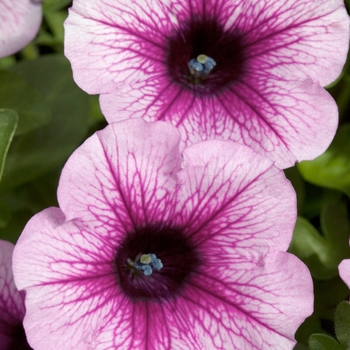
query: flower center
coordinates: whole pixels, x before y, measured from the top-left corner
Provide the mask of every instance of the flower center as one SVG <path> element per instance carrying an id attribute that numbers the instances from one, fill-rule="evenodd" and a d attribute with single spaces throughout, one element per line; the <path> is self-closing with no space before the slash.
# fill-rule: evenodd
<path id="1" fill-rule="evenodd" d="M 217 95 L 239 81 L 244 73 L 246 64 L 246 53 L 243 46 L 243 38 L 237 30 L 229 29 L 224 29 L 222 25 L 215 19 L 206 19 L 193 18 L 184 24 L 168 38 L 167 47 L 166 66 L 169 79 L 173 82 L 185 89 L 190 91 L 198 96 Z"/>
<path id="2" fill-rule="evenodd" d="M 155 254 L 142 254 L 139 259 L 138 259 L 134 262 L 132 262 L 129 258 L 128 261 L 129 265 L 134 268 L 138 270 L 142 270 L 144 274 L 144 275 L 149 276 L 151 275 L 153 271 L 152 269 L 154 269 L 159 270 L 163 268 L 163 265 L 160 259 L 157 258 Z"/>
<path id="3" fill-rule="evenodd" d="M 172 226 L 163 224 L 155 224 L 139 228 L 127 233 L 117 249 L 115 259 L 115 267 L 118 285 L 123 293 L 132 301 L 147 300 L 161 302 L 176 297 L 186 285 L 192 275 L 198 268 L 200 264 L 199 254 L 188 237 L 184 233 L 182 228 Z"/>
<path id="4" fill-rule="evenodd" d="M 201 83 L 214 67 L 215 65 L 216 67 L 216 62 L 211 58 L 203 54 L 197 55 L 197 59 L 191 59 L 189 63 L 188 62 L 188 67 L 190 72 L 193 76 L 195 81 L 194 83 Z"/>
<path id="5" fill-rule="evenodd" d="M 32 349 L 28 343 L 27 340 L 24 328 L 22 323 L 15 325 L 8 326 L 11 327 L 10 334 L 9 332 L 8 336 L 13 339 L 9 345 L 8 349 L 17 350 L 32 350 Z M 7 335 L 5 331 L 5 336 Z"/>

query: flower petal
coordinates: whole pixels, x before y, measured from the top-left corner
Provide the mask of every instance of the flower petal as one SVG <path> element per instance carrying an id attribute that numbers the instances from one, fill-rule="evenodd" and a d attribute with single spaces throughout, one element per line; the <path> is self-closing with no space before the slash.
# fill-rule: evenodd
<path id="1" fill-rule="evenodd" d="M 275 0 L 249 1 L 228 0 L 164 1 L 155 0 L 111 3 L 106 0 L 92 0 L 88 5 L 81 0 L 75 0 L 66 23 L 66 55 L 71 61 L 75 79 L 80 86 L 90 93 L 99 93 L 102 111 L 110 123 L 124 119 L 142 117 L 149 121 L 161 120 L 168 121 L 180 128 L 185 146 L 207 139 L 220 139 L 240 142 L 269 157 L 281 168 L 292 166 L 297 161 L 313 159 L 325 151 L 333 138 L 337 124 L 337 110 L 335 102 L 321 87 L 333 81 L 340 73 L 346 58 L 349 36 L 349 19 L 342 0 L 331 1 L 325 0 L 310 1 L 300 0 L 279 1 Z M 235 79 L 214 93 L 201 95 L 201 90 L 195 92 L 174 79 L 168 71 L 169 41 L 189 21 L 199 18 L 214 18 L 222 29 L 239 36 L 239 46 L 242 68 Z M 185 63 L 184 70 L 183 75 L 189 74 Z M 191 53 L 193 48 L 185 49 Z"/>
<path id="2" fill-rule="evenodd" d="M 288 249 L 291 240 L 296 218 L 296 199 L 294 190 L 281 171 L 274 166 L 271 161 L 257 154 L 247 147 L 238 144 L 220 141 L 210 141 L 194 145 L 184 151 L 184 168 L 179 175 L 181 186 L 179 192 L 179 199 L 176 222 L 185 227 L 188 234 L 204 252 L 215 250 L 217 255 L 229 254 L 232 260 L 241 259 L 242 256 L 256 260 L 271 249 L 284 251 Z"/>
<path id="3" fill-rule="evenodd" d="M 34 38 L 38 31 L 41 23 L 42 14 L 41 1 L 19 0 L 14 3 L 12 0 L 2 0 L 0 3 L 0 57 L 7 56 L 17 52 L 29 43 Z"/>
<path id="4" fill-rule="evenodd" d="M 84 350 L 89 349 L 114 349 L 120 347 L 140 349 L 195 349 L 230 348 L 234 344 L 236 349 L 291 349 L 294 344 L 293 335 L 297 327 L 312 310 L 312 281 L 306 266 L 290 253 L 273 252 L 255 262 L 244 259 L 233 265 L 229 255 L 218 255 L 212 250 L 201 270 L 189 283 L 179 297 L 162 303 L 133 303 L 121 295 L 116 283 L 110 249 L 101 248 L 98 236 L 86 231 L 87 227 L 76 221 L 65 222 L 63 213 L 57 208 L 50 208 L 38 214 L 29 221 L 16 247 L 14 254 L 14 272 L 18 287 L 27 289 L 26 301 L 27 313 L 23 324 L 34 349 L 49 349 L 54 342 L 55 348 Z"/>
<path id="5" fill-rule="evenodd" d="M 251 1 L 240 2 L 239 14 L 235 20 L 229 27 L 234 26 L 244 33 L 245 43 L 248 52 L 247 61 L 254 61 L 254 66 L 260 70 L 281 77 L 310 78 L 318 82 L 323 86 L 328 85 L 338 77 L 341 72 L 346 59 L 349 43 L 349 34 L 350 24 L 349 17 L 346 11 L 343 0 L 337 0 L 333 1 L 323 0 L 310 1 L 306 0 L 290 0 L 284 1 L 264 0 L 259 2 Z"/>
<path id="6" fill-rule="evenodd" d="M 113 258 L 115 254 L 115 247 L 111 241 L 103 238 L 98 228 L 91 229 L 77 220 L 65 222 L 65 218 L 61 210 L 57 208 L 49 208 L 32 218 L 28 223 L 16 246 L 14 254 L 14 272 L 16 283 L 19 289 L 27 289 L 26 304 L 27 313 L 24 320 L 24 325 L 28 338 L 35 349 L 51 349 L 53 344 L 56 349 L 76 349 L 80 350 L 93 349 L 94 330 L 98 329 L 113 315 L 118 314 L 117 310 L 118 304 L 122 298 L 118 289 L 113 264 Z"/>
<path id="7" fill-rule="evenodd" d="M 130 348 L 135 349 L 173 349 L 252 348 L 291 349 L 294 344 L 293 335 L 298 325 L 311 312 L 312 298 L 311 277 L 305 266 L 295 257 L 280 251 L 287 249 L 292 233 L 296 215 L 295 192 L 281 171 L 272 162 L 243 145 L 221 141 L 210 141 L 195 145 L 184 151 L 182 160 L 179 149 L 180 135 L 174 126 L 162 122 L 150 123 L 137 119 L 113 124 L 89 138 L 70 158 L 63 170 L 58 193 L 61 209 L 49 208 L 34 216 L 27 224 L 16 246 L 13 259 L 15 280 L 18 288 L 27 290 L 24 325 L 28 338 L 36 350 L 52 348 L 71 350 Z M 157 254 L 165 265 L 151 277 L 138 274 L 134 262 L 142 248 L 136 247 L 141 236 L 149 247 L 164 247 Z M 130 232 L 137 233 L 139 229 L 157 227 L 166 228 L 155 233 L 151 230 L 130 237 Z M 133 292 L 141 287 L 152 289 L 152 298 Z M 177 287 L 176 292 L 169 294 L 157 289 L 170 285 Z M 178 275 L 178 264 L 182 270 L 188 269 L 185 275 Z M 169 242 L 177 242 L 174 249 L 168 249 Z M 162 282 L 174 278 L 175 285 Z"/>
<path id="8" fill-rule="evenodd" d="M 278 1 L 274 0 L 252 1 L 225 0 L 167 1 L 151 0 L 135 2 L 121 0 L 116 3 L 105 0 L 91 0 L 88 5 L 84 0 L 75 0 L 65 23 L 66 34 L 65 39 L 65 54 L 72 63 L 74 76 L 79 86 L 90 93 L 111 93 L 126 79 L 131 77 L 135 81 L 143 79 L 151 73 L 163 72 L 167 39 L 175 29 L 190 18 L 203 16 L 217 18 L 224 28 L 239 30 L 245 39 L 246 47 L 249 52 L 248 59 L 260 62 L 260 69 L 282 76 L 301 77 L 310 77 L 326 86 L 339 75 L 346 59 L 349 36 L 349 20 L 342 0 L 331 1 L 325 0 L 310 1 L 298 0 Z"/>
<path id="9" fill-rule="evenodd" d="M 162 120 L 170 122 L 180 129 L 185 147 L 203 140 L 217 139 L 235 141 L 250 147 L 259 153 L 275 161 L 277 166 L 281 168 L 291 167 L 297 161 L 314 159 L 325 151 L 333 139 L 338 123 L 338 112 L 336 103 L 330 95 L 318 84 L 309 79 L 304 81 L 287 81 L 281 78 L 269 76 L 262 72 L 259 77 L 255 76 L 248 77 L 220 95 L 206 97 L 199 99 L 186 91 L 182 91 L 178 87 L 159 80 L 125 85 L 117 93 L 100 95 L 101 109 L 109 122 L 119 121 L 130 116 L 134 118 L 141 117 L 149 121 Z"/>
<path id="10" fill-rule="evenodd" d="M 62 172 L 58 190 L 58 200 L 61 208 L 68 220 L 78 217 L 100 226 L 108 236 L 110 230 L 123 233 L 148 223 L 166 219 L 172 215 L 173 201 L 175 197 L 175 182 L 174 177 L 181 164 L 179 145 L 180 136 L 177 130 L 169 124 L 160 122 L 152 124 L 139 119 L 113 124 L 89 138 L 80 148 L 76 150 L 67 162 Z"/>
<path id="11" fill-rule="evenodd" d="M 349 288 L 350 290 L 350 259 L 345 259 L 340 263 L 338 267 L 340 276 L 344 282 Z"/>
<path id="12" fill-rule="evenodd" d="M 10 349 L 10 347 L 13 343 L 14 338 L 20 334 L 16 334 L 17 329 L 21 326 L 25 312 L 24 301 L 24 293 L 20 293 L 17 289 L 13 280 L 12 265 L 12 257 L 14 246 L 12 243 L 6 241 L 0 240 L 0 311 L 1 309 L 0 318 L 0 339 L 1 349 Z"/>
<path id="13" fill-rule="evenodd" d="M 208 269 L 195 278 L 183 292 L 181 297 L 163 304 L 152 303 L 148 304 L 139 303 L 128 307 L 133 309 L 133 317 L 124 302 L 122 308 L 126 312 L 124 319 L 111 320 L 111 325 L 106 325 L 105 334 L 110 336 L 108 341 L 116 347 L 123 345 L 129 348 L 147 349 L 232 349 L 268 349 L 281 350 L 292 349 L 295 344 L 294 334 L 298 327 L 313 310 L 313 287 L 309 269 L 297 258 L 289 253 L 275 252 L 269 254 L 257 264 L 247 261 L 232 269 L 224 270 L 230 263 L 224 260 L 218 272 L 218 259 L 208 259 Z M 111 331 L 121 328 L 117 335 Z"/>
<path id="14" fill-rule="evenodd" d="M 74 2 L 65 24 L 65 55 L 71 60 L 75 81 L 86 91 L 93 94 L 110 92 L 115 90 L 115 85 L 129 78 L 139 80 L 151 71 L 155 71 L 161 64 L 166 46 L 166 39 L 165 32 L 169 32 L 173 25 L 171 21 L 172 15 L 166 2 L 155 0 L 132 2 L 124 0 L 115 2 L 92 0 L 88 3 L 79 0 Z"/>
<path id="15" fill-rule="evenodd" d="M 235 349 L 292 349 L 295 343 L 294 334 L 298 327 L 313 310 L 313 288 L 311 276 L 307 268 L 301 261 L 291 254 L 282 252 L 274 252 L 267 255 L 257 264 L 246 261 L 232 265 L 226 260 L 227 256 L 221 257 L 217 255 L 209 256 L 206 267 L 186 291 L 182 297 L 183 302 L 177 305 L 178 312 L 174 317 L 183 314 L 189 321 L 180 329 L 191 328 L 197 339 L 197 344 L 204 344 L 197 348 L 217 349 L 230 349 L 234 343 Z"/>

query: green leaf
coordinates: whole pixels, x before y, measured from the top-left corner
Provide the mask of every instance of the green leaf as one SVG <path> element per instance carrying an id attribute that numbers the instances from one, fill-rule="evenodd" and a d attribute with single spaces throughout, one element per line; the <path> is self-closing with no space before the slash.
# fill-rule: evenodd
<path id="1" fill-rule="evenodd" d="M 312 161 L 303 161 L 298 166 L 301 174 L 306 181 L 324 187 L 339 190 L 346 194 L 350 197 L 350 124 L 344 124 L 339 129 L 332 143 L 326 152 L 314 160 Z"/>
<path id="2" fill-rule="evenodd" d="M 6 71 L 0 71 L 0 108 L 12 109 L 17 112 L 19 117 L 16 135 L 22 134 L 40 127 L 49 122 L 50 116 L 49 108 L 46 102 L 34 88 L 21 76 L 12 72 Z"/>
<path id="3" fill-rule="evenodd" d="M 305 182 L 305 201 L 301 211 L 300 215 L 309 219 L 315 218 L 315 219 L 319 218 L 321 212 L 325 206 L 333 203 L 337 203 L 343 200 L 344 194 L 336 190 L 328 189 L 313 185 L 308 182 Z"/>
<path id="4" fill-rule="evenodd" d="M 334 278 L 325 280 L 314 280 L 314 316 L 319 318 L 321 320 L 326 320 L 333 321 L 336 308 L 340 302 L 348 298 L 349 294 L 349 290 L 346 285 L 338 275 Z M 323 332 L 315 329 L 309 334 L 316 333 L 321 333 Z"/>
<path id="5" fill-rule="evenodd" d="M 2 176 L 6 157 L 17 126 L 18 116 L 16 112 L 11 110 L 0 109 L 0 181 Z"/>
<path id="6" fill-rule="evenodd" d="M 289 250 L 303 261 L 308 266 L 313 277 L 323 280 L 333 278 L 338 275 L 338 265 L 343 259 L 350 258 L 350 250 L 349 246 L 350 228 L 347 212 L 345 205 L 340 203 L 326 205 L 322 210 L 320 220 L 322 233 L 321 235 L 309 221 L 302 217 L 298 217 Z"/>
<path id="7" fill-rule="evenodd" d="M 298 217 L 289 249 L 289 251 L 299 257 L 308 267 L 311 273 L 315 278 L 322 279 L 328 279 L 334 277 L 338 274 L 337 265 L 334 265 L 334 262 L 332 254 L 332 247 L 323 236 L 322 237 L 319 233 L 309 221 L 302 217 Z"/>
<path id="8" fill-rule="evenodd" d="M 44 10 L 52 10 L 54 11 L 62 9 L 69 5 L 70 5 L 72 0 L 45 0 L 43 3 Z"/>
<path id="9" fill-rule="evenodd" d="M 322 232 L 325 238 L 328 242 L 330 247 L 329 257 L 332 261 L 333 266 L 338 266 L 343 259 L 350 258 L 349 237 L 350 239 L 350 226 L 348 218 L 347 211 L 345 204 L 341 203 L 335 204 L 330 204 L 324 207 L 321 213 L 320 219 Z"/>
<path id="10" fill-rule="evenodd" d="M 349 302 L 345 301 L 343 301 L 338 305 L 335 316 L 335 330 L 338 341 L 347 349 L 349 349 L 350 347 L 350 306 Z"/>
<path id="11" fill-rule="evenodd" d="M 52 119 L 47 125 L 28 133 L 14 138 L 8 154 L 6 166 L 0 188 L 3 191 L 28 182 L 62 165 L 72 152 L 80 145 L 87 133 L 89 114 L 89 103 L 88 96 L 76 86 L 72 78 L 72 74 L 69 62 L 61 55 L 48 55 L 32 61 L 23 61 L 10 69 L 22 75 L 45 99 L 51 109 Z"/>
<path id="12" fill-rule="evenodd" d="M 64 30 L 63 23 L 67 16 L 67 12 L 59 11 L 55 12 L 50 10 L 51 11 L 44 11 L 44 17 L 50 29 L 50 30 L 53 34 L 54 39 L 56 43 L 63 43 L 64 39 Z"/>
<path id="13" fill-rule="evenodd" d="M 285 174 L 287 178 L 292 184 L 295 190 L 297 195 L 297 200 L 298 212 L 299 214 L 302 210 L 304 205 L 305 199 L 305 183 L 298 170 L 296 166 L 292 167 L 284 170 Z"/>
<path id="14" fill-rule="evenodd" d="M 309 342 L 309 346 L 310 350 L 347 350 L 342 346 L 333 338 L 329 336 L 322 334 L 314 334 L 310 336 Z"/>
<path id="15" fill-rule="evenodd" d="M 0 58 L 0 69 L 5 69 L 15 64 L 16 64 L 16 59 L 14 55 L 9 56 Z"/>
<path id="16" fill-rule="evenodd" d="M 312 315 L 308 317 L 304 320 L 304 321 L 299 327 L 295 335 L 295 339 L 299 342 L 297 343 L 307 344 L 309 338 L 311 334 L 316 333 L 322 333 L 323 331 L 319 317 L 316 315 Z"/>
<path id="17" fill-rule="evenodd" d="M 24 227 L 29 220 L 33 215 L 34 214 L 27 210 L 20 210 L 22 211 L 17 211 L 10 222 L 6 225 L 6 227 L 0 229 L 0 239 L 9 241 L 15 244 L 17 242 L 18 238 Z"/>
<path id="18" fill-rule="evenodd" d="M 3 217 L 1 204 L 6 203 L 7 216 L 4 217 L 4 225 L 0 226 L 0 238 L 9 240 L 15 243 L 23 230 L 28 220 L 37 213 L 48 207 L 58 206 L 56 195 L 57 187 L 60 175 L 60 169 L 56 169 L 29 183 L 8 191 L 0 195 L 0 224 Z"/>
<path id="19" fill-rule="evenodd" d="M 99 96 L 97 95 L 89 95 L 90 109 L 90 124 L 95 124 L 106 123 L 105 117 L 103 115 L 100 108 L 99 100 Z"/>
<path id="20" fill-rule="evenodd" d="M 12 213 L 11 209 L 7 204 L 0 202 L 0 229 L 6 227 L 11 220 L 12 218 Z"/>

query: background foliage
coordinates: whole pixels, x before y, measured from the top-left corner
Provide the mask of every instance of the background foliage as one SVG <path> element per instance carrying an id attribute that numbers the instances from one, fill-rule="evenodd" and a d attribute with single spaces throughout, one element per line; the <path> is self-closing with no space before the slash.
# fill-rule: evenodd
<path id="1" fill-rule="evenodd" d="M 63 41 L 64 37 L 63 22 L 67 16 L 71 0 L 45 0 L 43 4 L 43 22 L 36 39 L 16 55 L 0 59 L 0 239 L 16 242 L 24 226 L 30 217 L 49 206 L 57 206 L 56 193 L 61 169 L 70 154 L 93 132 L 104 127 L 106 123 L 100 111 L 97 96 L 89 96 L 79 89 L 73 81 L 70 65 L 63 53 Z M 337 102 L 339 109 L 339 128 L 332 144 L 324 154 L 312 161 L 306 161 L 284 171 L 296 189 L 298 200 L 298 220 L 289 250 L 307 264 L 314 279 L 315 311 L 301 326 L 296 335 L 299 344 L 294 349 L 328 350 L 349 349 L 350 341 L 350 315 L 349 290 L 339 277 L 338 268 L 340 261 L 350 257 L 349 239 L 350 232 L 350 65 L 349 59 L 343 72 L 337 81 L 327 88 Z M 346 7 L 350 9 L 350 0 L 346 0 Z"/>

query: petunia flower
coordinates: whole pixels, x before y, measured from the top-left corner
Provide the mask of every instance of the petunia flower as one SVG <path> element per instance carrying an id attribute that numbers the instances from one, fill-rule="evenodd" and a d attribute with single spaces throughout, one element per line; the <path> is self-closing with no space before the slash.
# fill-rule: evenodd
<path id="1" fill-rule="evenodd" d="M 312 159 L 324 152 L 334 136 L 338 120 L 336 103 L 322 87 L 334 81 L 340 73 L 346 58 L 349 40 L 349 19 L 342 0 L 167 0 L 89 0 L 74 0 L 65 24 L 65 54 L 71 62 L 75 80 L 80 87 L 91 94 L 100 94 L 101 107 L 108 122 L 140 117 L 150 121 L 161 120 L 170 122 L 180 129 L 185 146 L 206 139 L 232 140 L 247 145 L 275 161 L 279 168 L 289 167 L 297 161 Z"/>
<path id="2" fill-rule="evenodd" d="M 350 290 L 350 259 L 344 259 L 339 265 L 338 267 L 340 276 L 344 282 L 349 288 Z"/>
<path id="3" fill-rule="evenodd" d="M 185 150 L 182 157 L 179 150 L 180 134 L 172 124 L 162 122 L 150 123 L 137 119 L 111 124 L 88 139 L 72 155 L 63 169 L 58 190 L 59 208 L 49 208 L 34 216 L 25 228 L 14 251 L 14 272 L 16 285 L 27 292 L 24 325 L 28 338 L 35 349 L 95 350 L 110 349 L 179 349 L 183 350 L 216 349 L 291 349 L 295 343 L 294 334 L 301 322 L 312 312 L 313 292 L 311 277 L 305 265 L 293 255 L 286 253 L 291 238 L 296 216 L 295 193 L 281 171 L 268 160 L 245 146 L 223 141 L 208 141 L 197 144 Z"/>
<path id="4" fill-rule="evenodd" d="M 24 297 L 24 293 L 17 290 L 13 280 L 12 265 L 12 257 L 14 246 L 12 243 L 6 241 L 0 240 L 0 350 L 29 350 L 32 348 L 28 345 L 22 322 L 25 314 Z"/>
<path id="5" fill-rule="evenodd" d="M 0 57 L 4 57 L 15 53 L 27 45 L 36 35 L 40 26 L 42 18 L 42 9 L 40 0 L 16 0 L 15 2 L 12 0 L 0 0 Z"/>

